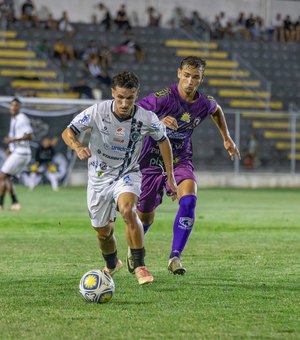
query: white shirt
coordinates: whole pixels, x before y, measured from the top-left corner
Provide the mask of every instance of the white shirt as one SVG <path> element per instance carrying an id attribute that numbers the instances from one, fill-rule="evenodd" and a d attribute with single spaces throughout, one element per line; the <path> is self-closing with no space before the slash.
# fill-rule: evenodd
<path id="1" fill-rule="evenodd" d="M 22 138 L 24 135 L 33 133 L 29 118 L 23 113 L 19 112 L 16 116 L 12 117 L 11 118 L 10 124 L 9 137 L 13 139 L 17 138 Z M 31 151 L 30 147 L 29 140 L 26 140 L 22 141 L 9 143 L 9 149 L 11 152 L 15 152 L 19 154 L 26 155 L 30 155 Z"/>
<path id="2" fill-rule="evenodd" d="M 139 171 L 138 158 L 140 154 L 144 137 L 149 134 L 156 141 L 164 140 L 166 137 L 166 129 L 155 114 L 135 105 L 132 116 L 127 119 L 121 119 L 113 112 L 114 106 L 114 100 L 108 100 L 101 103 L 98 103 L 88 108 L 79 114 L 74 118 L 69 126 L 73 131 L 76 134 L 91 128 L 91 135 L 89 143 L 89 147 L 92 155 L 88 161 L 88 167 L 89 183 L 96 188 L 101 186 L 105 183 L 109 183 L 118 179 L 125 174 L 134 171 Z"/>

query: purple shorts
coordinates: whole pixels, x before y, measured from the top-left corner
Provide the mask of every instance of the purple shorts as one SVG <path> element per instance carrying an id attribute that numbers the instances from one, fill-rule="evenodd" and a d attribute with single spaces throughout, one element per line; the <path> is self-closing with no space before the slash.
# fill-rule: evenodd
<path id="1" fill-rule="evenodd" d="M 154 211 L 162 202 L 162 198 L 164 194 L 164 188 L 166 191 L 167 195 L 170 194 L 170 189 L 168 184 L 166 175 L 162 173 L 161 168 L 157 167 L 150 167 L 152 168 L 142 169 L 142 181 L 141 194 L 139 199 L 138 206 L 139 211 L 144 213 L 148 213 Z M 193 171 L 194 169 L 191 161 L 187 161 L 183 164 L 178 164 L 174 169 L 174 174 L 177 185 L 179 185 L 183 180 L 190 179 L 194 180 L 196 183 L 196 177 Z"/>

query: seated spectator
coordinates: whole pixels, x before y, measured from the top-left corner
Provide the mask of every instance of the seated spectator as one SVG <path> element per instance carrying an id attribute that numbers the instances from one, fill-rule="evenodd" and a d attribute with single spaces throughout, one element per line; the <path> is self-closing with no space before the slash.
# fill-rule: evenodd
<path id="1" fill-rule="evenodd" d="M 21 18 L 26 27 L 38 27 L 38 22 L 39 20 L 37 16 L 36 11 L 34 4 L 32 0 L 26 0 L 22 6 L 21 10 L 22 14 Z"/>
<path id="2" fill-rule="evenodd" d="M 130 21 L 129 23 L 129 18 L 127 13 L 126 6 L 125 4 L 122 4 L 119 9 L 117 13 L 116 17 L 114 21 L 117 26 L 118 29 L 121 30 L 130 30 L 131 28 Z"/>
<path id="3" fill-rule="evenodd" d="M 151 27 L 156 27 L 160 26 L 160 24 L 162 16 L 155 8 L 150 6 L 150 7 L 147 8 L 148 20 L 148 26 Z"/>
<path id="4" fill-rule="evenodd" d="M 72 46 L 73 45 L 66 44 L 60 39 L 58 39 L 55 43 L 53 49 L 53 57 L 59 59 L 65 65 L 68 60 L 74 59 L 74 50 Z"/>
<path id="5" fill-rule="evenodd" d="M 43 54 L 49 57 L 52 53 L 51 48 L 49 44 L 49 41 L 47 39 L 43 39 L 38 46 L 39 51 Z"/>
<path id="6" fill-rule="evenodd" d="M 111 69 L 112 65 L 112 54 L 107 43 L 103 42 L 100 42 L 99 53 L 100 62 L 103 68 L 104 67 L 106 69 Z"/>
<path id="7" fill-rule="evenodd" d="M 145 53 L 141 46 L 137 43 L 135 37 L 131 35 L 130 35 L 127 40 L 126 40 L 120 45 L 116 47 L 113 51 L 117 53 L 120 53 L 133 54 L 138 62 L 144 62 L 145 57 Z"/>
<path id="8" fill-rule="evenodd" d="M 82 55 L 82 57 L 83 61 L 87 62 L 89 60 L 89 56 L 92 55 L 99 55 L 99 50 L 97 46 L 97 44 L 95 40 L 89 40 L 87 46 Z"/>
<path id="9" fill-rule="evenodd" d="M 66 11 L 64 11 L 63 10 L 62 15 L 61 19 L 58 22 L 58 30 L 65 33 L 67 36 L 72 37 L 75 35 L 75 29 L 73 25 L 70 22 L 68 15 Z"/>
<path id="10" fill-rule="evenodd" d="M 284 41 L 289 42 L 294 41 L 294 36 L 293 23 L 292 23 L 290 15 L 287 15 L 283 21 Z"/>
<path id="11" fill-rule="evenodd" d="M 53 17 L 51 13 L 50 13 L 45 23 L 45 29 L 47 30 L 51 30 L 56 31 L 58 28 L 58 23 Z"/>
<path id="12" fill-rule="evenodd" d="M 275 19 L 272 20 L 270 31 L 273 35 L 273 41 L 277 41 L 282 42 L 284 41 L 284 37 L 283 22 L 282 17 L 280 13 L 278 13 L 275 18 Z"/>
<path id="13" fill-rule="evenodd" d="M 51 185 L 53 191 L 58 191 L 58 185 L 59 181 L 58 170 L 57 166 L 54 161 L 55 150 L 54 148 L 58 141 L 57 137 L 51 139 L 48 137 L 44 137 L 36 151 L 34 163 L 30 167 L 30 174 L 23 174 L 23 178 L 24 184 L 28 186 L 30 190 L 33 190 L 41 181 L 44 175 L 48 179 Z"/>
<path id="14" fill-rule="evenodd" d="M 258 144 L 257 137 L 255 134 L 251 134 L 249 137 L 248 143 L 248 147 L 244 161 L 244 168 L 248 169 L 252 169 L 256 168 L 259 164 L 259 162 L 257 158 L 257 154 Z"/>
<path id="15" fill-rule="evenodd" d="M 169 23 L 172 29 L 173 28 L 179 28 L 189 26 L 189 19 L 185 16 L 184 11 L 181 7 L 178 7 L 174 8 L 172 17 Z"/>
<path id="16" fill-rule="evenodd" d="M 99 24 L 104 27 L 105 31 L 110 31 L 111 29 L 111 25 L 112 21 L 111 19 L 111 15 L 108 9 L 103 3 L 99 3 L 98 6 L 99 13 L 100 15 Z"/>
<path id="17" fill-rule="evenodd" d="M 110 87 L 111 83 L 111 79 L 107 73 L 102 67 L 100 63 L 99 58 L 97 55 L 92 55 L 94 54 L 90 55 L 87 65 L 87 69 L 90 75 L 95 78 L 101 83 L 107 85 L 105 86 Z"/>
<path id="18" fill-rule="evenodd" d="M 92 99 L 101 100 L 102 98 L 102 92 L 99 88 L 88 85 L 85 79 L 80 79 L 79 83 L 76 85 L 71 87 L 73 91 L 79 94 L 81 99 Z"/>

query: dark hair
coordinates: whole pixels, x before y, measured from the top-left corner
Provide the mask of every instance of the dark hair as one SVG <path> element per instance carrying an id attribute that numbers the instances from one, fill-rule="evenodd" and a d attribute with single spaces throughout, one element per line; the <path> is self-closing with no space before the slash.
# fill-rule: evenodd
<path id="1" fill-rule="evenodd" d="M 14 97 L 10 102 L 11 105 L 13 102 L 18 102 L 16 103 L 21 104 L 20 98 L 19 100 L 17 97 Z"/>
<path id="2" fill-rule="evenodd" d="M 192 56 L 188 56 L 181 61 L 180 68 L 181 69 L 186 65 L 187 65 L 193 68 L 199 68 L 203 73 L 204 71 L 206 66 L 206 62 L 205 60 L 198 57 Z"/>
<path id="3" fill-rule="evenodd" d="M 139 80 L 136 74 L 132 72 L 122 72 L 122 73 L 115 75 L 112 79 L 112 88 L 116 88 L 118 86 L 122 88 L 126 88 L 129 89 L 134 88 L 139 89 L 140 85 Z"/>

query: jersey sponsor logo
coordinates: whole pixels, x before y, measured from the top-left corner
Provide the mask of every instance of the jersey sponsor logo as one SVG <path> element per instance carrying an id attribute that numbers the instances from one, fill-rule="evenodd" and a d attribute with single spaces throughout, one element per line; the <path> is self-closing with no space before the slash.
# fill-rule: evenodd
<path id="1" fill-rule="evenodd" d="M 118 136 L 125 136 L 125 128 L 124 127 L 120 127 L 116 129 L 115 135 Z"/>
<path id="2" fill-rule="evenodd" d="M 195 118 L 193 122 L 193 125 L 191 126 L 195 127 L 199 125 L 201 121 L 201 118 Z"/>
<path id="3" fill-rule="evenodd" d="M 179 163 L 180 159 L 181 158 L 176 157 L 175 159 L 174 157 L 173 164 L 175 165 Z"/>
<path id="4" fill-rule="evenodd" d="M 114 137 L 113 140 L 115 142 L 122 144 L 125 142 L 125 139 L 117 138 L 119 137 Z"/>
<path id="5" fill-rule="evenodd" d="M 108 124 L 111 124 L 111 120 L 109 115 L 105 115 L 102 119 L 102 122 L 104 122 Z"/>
<path id="6" fill-rule="evenodd" d="M 151 129 L 155 131 L 160 131 L 161 129 L 162 128 L 160 123 L 152 123 L 151 125 Z"/>
<path id="7" fill-rule="evenodd" d="M 101 150 L 99 149 L 97 149 L 97 153 L 100 154 L 101 154 Z"/>
<path id="8" fill-rule="evenodd" d="M 84 118 L 79 119 L 78 123 L 79 122 L 81 124 L 83 124 L 89 121 L 90 119 L 90 115 L 88 114 L 86 114 L 82 117 Z"/>
<path id="9" fill-rule="evenodd" d="M 104 156 L 106 158 L 113 160 L 122 160 L 123 158 L 113 156 L 103 153 L 102 152 L 102 156 Z"/>
<path id="10" fill-rule="evenodd" d="M 193 225 L 193 219 L 188 217 L 180 217 L 179 222 L 179 227 L 183 229 L 191 229 Z"/>
<path id="11" fill-rule="evenodd" d="M 150 149 L 150 153 L 159 155 L 160 154 L 160 150 L 157 148 L 153 147 Z"/>
<path id="12" fill-rule="evenodd" d="M 102 171 L 105 171 L 107 168 L 107 164 L 105 162 L 101 162 L 99 166 Z"/>
<path id="13" fill-rule="evenodd" d="M 119 151 L 124 152 L 130 151 L 130 148 L 128 148 L 124 146 L 117 146 L 113 145 L 112 147 L 111 145 L 111 150 L 115 151 Z"/>
<path id="14" fill-rule="evenodd" d="M 186 112 L 184 112 L 181 117 L 180 120 L 187 123 L 190 123 L 191 116 L 190 113 Z"/>
<path id="15" fill-rule="evenodd" d="M 171 93 L 171 89 L 170 88 L 167 88 L 163 89 L 154 93 L 154 96 L 157 97 L 161 97 L 169 95 Z"/>
<path id="16" fill-rule="evenodd" d="M 180 139 L 186 139 L 186 134 L 174 131 L 170 129 L 167 129 L 167 135 L 169 138 Z"/>
<path id="17" fill-rule="evenodd" d="M 110 150 L 110 145 L 106 143 L 104 143 L 103 146 L 105 150 Z"/>

